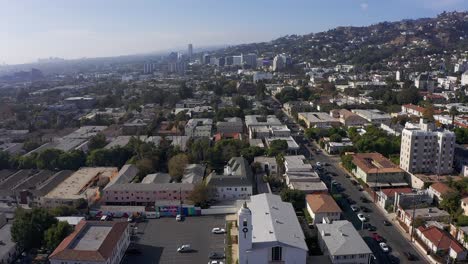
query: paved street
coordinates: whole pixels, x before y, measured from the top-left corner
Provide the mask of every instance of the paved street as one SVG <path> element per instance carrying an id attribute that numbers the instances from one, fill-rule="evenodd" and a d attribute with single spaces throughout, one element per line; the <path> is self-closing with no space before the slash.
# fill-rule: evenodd
<path id="1" fill-rule="evenodd" d="M 365 214 L 368 219 L 368 223 L 376 227 L 376 231 L 371 232 L 366 229 L 362 229 L 362 223 L 357 217 L 357 213 L 353 212 L 348 203 L 344 200 L 344 218 L 352 222 L 371 249 L 376 257 L 378 263 L 426 263 L 425 259 L 407 240 L 394 225 L 398 223 L 392 222 L 392 226 L 384 226 L 383 221 L 387 219 L 383 212 L 372 202 L 364 203 L 359 199 L 364 196 L 371 199 L 368 194 L 359 190 L 358 186 L 354 186 L 351 182 L 351 178 L 346 178 L 346 172 L 339 166 L 340 158 L 337 156 L 330 156 L 326 154 L 321 149 L 319 154 L 312 150 L 320 148 L 315 143 L 311 143 L 302 136 L 297 134 L 298 126 L 289 118 L 288 122 L 296 141 L 301 147 L 299 153 L 310 159 L 312 164 L 319 162 L 323 164 L 327 163 L 330 165 L 324 167 L 328 177 L 322 172 L 320 176 L 331 191 L 331 181 L 334 180 L 339 183 L 342 189 L 340 192 L 333 190 L 334 193 L 342 193 L 354 201 L 359 206 L 364 206 L 370 210 Z M 378 244 L 371 236 L 373 232 L 378 233 L 387 243 L 390 249 L 390 254 L 383 253 Z M 418 257 L 418 261 L 408 261 L 404 255 L 404 252 L 410 252 Z M 338 176 L 331 176 L 330 172 L 335 174 Z"/>
<path id="2" fill-rule="evenodd" d="M 333 192 L 337 193 L 336 187 L 334 191 L 330 186 L 331 180 L 334 180 L 340 184 L 342 188 L 342 192 L 355 202 L 359 206 L 365 206 L 371 211 L 363 214 L 369 219 L 368 223 L 377 228 L 376 232 L 385 239 L 391 250 L 390 254 L 383 254 L 378 245 L 371 237 L 372 233 L 366 229 L 362 230 L 362 223 L 357 217 L 357 213 L 353 212 L 345 201 L 344 212 L 345 218 L 353 223 L 368 244 L 377 258 L 379 263 L 392 263 L 390 258 L 395 257 L 401 261 L 398 263 L 405 263 L 410 262 L 404 257 L 403 253 L 408 251 L 418 255 L 419 261 L 411 261 L 411 263 L 425 263 L 424 258 L 420 256 L 410 243 L 406 239 L 394 225 L 398 223 L 392 222 L 392 226 L 384 226 L 383 221 L 387 219 L 376 205 L 372 202 L 364 203 L 359 198 L 364 197 L 371 199 L 366 193 L 359 191 L 358 186 L 354 186 L 351 182 L 351 178 L 346 178 L 346 174 L 339 166 L 339 158 L 327 156 L 321 152 L 320 154 L 313 154 L 313 162 L 329 163 L 331 166 L 325 166 L 325 171 L 334 173 L 338 176 L 330 176 L 326 178 L 322 176 L 324 181 Z"/>

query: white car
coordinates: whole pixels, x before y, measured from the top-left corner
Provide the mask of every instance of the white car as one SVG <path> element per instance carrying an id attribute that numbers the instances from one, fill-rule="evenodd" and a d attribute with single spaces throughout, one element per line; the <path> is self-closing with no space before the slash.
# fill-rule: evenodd
<path id="1" fill-rule="evenodd" d="M 215 234 L 223 234 L 227 231 L 225 229 L 217 227 L 216 227 L 212 229 L 212 233 Z"/>
<path id="2" fill-rule="evenodd" d="M 364 222 L 365 220 L 366 222 L 366 218 L 363 214 L 359 213 L 361 214 L 357 214 L 357 216 L 359 219 L 359 220 Z"/>
<path id="3" fill-rule="evenodd" d="M 211 260 L 213 261 L 209 261 L 208 264 L 224 264 L 224 262 L 216 260 Z"/>
<path id="4" fill-rule="evenodd" d="M 383 252 L 389 252 L 389 249 L 386 243 L 385 242 L 381 242 L 380 244 L 379 242 L 379 245 Z"/>
<path id="5" fill-rule="evenodd" d="M 182 221 L 182 219 L 183 219 L 181 214 L 177 214 L 176 217 L 176 221 Z"/>
<path id="6" fill-rule="evenodd" d="M 350 206 L 353 212 L 357 212 L 360 211 L 360 210 L 359 206 L 358 206 L 354 204 Z"/>
<path id="7" fill-rule="evenodd" d="M 318 163 L 317 161 L 316 166 L 321 167 L 322 164 L 319 162 Z"/>
<path id="8" fill-rule="evenodd" d="M 189 244 L 185 244 L 177 248 L 177 252 L 181 253 L 188 252 L 192 250 L 190 245 Z"/>

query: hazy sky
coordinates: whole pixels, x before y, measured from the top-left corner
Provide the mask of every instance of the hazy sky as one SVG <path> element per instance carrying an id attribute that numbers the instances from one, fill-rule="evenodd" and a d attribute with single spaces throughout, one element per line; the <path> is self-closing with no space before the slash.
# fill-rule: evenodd
<path id="1" fill-rule="evenodd" d="M 223 44 L 234 44 L 269 40 L 288 34 L 301 34 L 326 30 L 341 25 L 366 25 L 383 21 L 394 21 L 406 18 L 431 17 L 445 10 L 468 10 L 468 0 L 283 0 L 146 0 L 0 0 L 0 63 L 24 63 L 51 56 L 66 58 L 113 56 L 181 48 L 192 42 L 194 47 Z"/>

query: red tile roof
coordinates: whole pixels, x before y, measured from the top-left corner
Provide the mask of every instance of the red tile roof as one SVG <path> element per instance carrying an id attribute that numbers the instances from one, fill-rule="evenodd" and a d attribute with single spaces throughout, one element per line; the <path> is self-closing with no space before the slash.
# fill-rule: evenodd
<path id="1" fill-rule="evenodd" d="M 464 249 L 456 240 L 446 233 L 438 228 L 434 226 L 433 226 L 426 228 L 423 226 L 418 227 L 418 229 L 421 233 L 422 237 L 423 236 L 430 241 L 436 246 L 438 250 L 447 250 L 451 248 L 457 253 L 463 252 L 465 250 Z"/>
<path id="2" fill-rule="evenodd" d="M 82 220 L 75 228 L 75 231 L 64 239 L 49 257 L 49 259 L 75 261 L 86 261 L 90 262 L 105 261 L 111 257 L 114 249 L 120 238 L 126 230 L 128 226 L 128 222 L 111 222 L 89 221 Z M 108 234 L 104 239 L 98 250 L 79 250 L 71 248 L 73 243 L 82 232 L 86 231 L 87 225 L 99 225 L 112 226 L 112 228 Z"/>
<path id="3" fill-rule="evenodd" d="M 438 182 L 433 184 L 430 187 L 442 195 L 446 193 L 452 192 L 455 191 L 444 183 Z"/>
<path id="4" fill-rule="evenodd" d="M 316 194 L 310 194 L 306 196 L 306 200 L 309 206 L 312 210 L 315 213 L 336 212 L 342 212 L 341 208 L 340 208 L 332 197 L 327 193 L 318 193 Z"/>
<path id="5" fill-rule="evenodd" d="M 216 133 L 214 137 L 214 141 L 216 142 L 222 139 L 230 138 L 233 139 L 241 139 L 241 134 L 239 133 Z"/>
<path id="6" fill-rule="evenodd" d="M 415 105 L 411 104 L 406 104 L 404 105 L 403 106 L 403 107 L 414 110 L 418 112 L 423 113 L 423 110 L 424 112 L 425 108 Z"/>
<path id="7" fill-rule="evenodd" d="M 382 189 L 381 191 L 388 197 L 394 197 L 395 195 L 395 193 L 412 193 L 412 189 L 408 187 L 403 187 L 401 188 L 392 188 Z"/>
<path id="8" fill-rule="evenodd" d="M 353 156 L 353 163 L 362 170 L 366 173 L 396 173 L 403 172 L 403 170 L 379 153 L 358 153 Z"/>

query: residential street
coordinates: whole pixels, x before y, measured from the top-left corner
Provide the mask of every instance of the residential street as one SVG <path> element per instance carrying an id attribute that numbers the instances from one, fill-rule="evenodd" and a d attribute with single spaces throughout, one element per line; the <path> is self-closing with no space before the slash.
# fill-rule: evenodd
<path id="1" fill-rule="evenodd" d="M 322 164 L 328 164 L 328 166 L 324 166 L 324 171 L 319 175 L 333 193 L 341 193 L 353 200 L 359 206 L 364 206 L 370 211 L 363 214 L 369 219 L 366 224 L 370 224 L 376 228 L 376 231 L 369 232 L 366 228 L 362 229 L 362 223 L 357 217 L 357 212 L 352 211 L 347 201 L 344 201 L 343 212 L 344 218 L 350 221 L 360 233 L 373 252 L 377 259 L 377 263 L 427 263 L 426 259 L 422 256 L 419 253 L 414 247 L 400 232 L 395 225 L 399 224 L 392 221 L 390 226 L 385 226 L 383 221 L 387 219 L 383 212 L 372 202 L 368 194 L 359 190 L 359 186 L 354 186 L 351 182 L 351 178 L 346 177 L 346 172 L 339 166 L 340 160 L 339 156 L 330 156 L 326 154 L 321 149 L 319 153 L 312 151 L 319 148 L 315 142 L 311 143 L 303 136 L 297 134 L 298 128 L 296 123 L 292 124 L 291 118 L 289 121 L 292 132 L 296 141 L 301 147 L 299 153 L 310 159 L 312 164 L 319 162 Z M 373 232 L 378 233 L 383 238 L 390 248 L 390 253 L 384 253 L 380 248 L 378 244 L 372 237 Z M 410 252 L 418 257 L 418 261 L 408 261 L 404 255 L 404 252 Z M 342 188 L 338 191 L 335 187 L 331 189 L 331 180 L 337 181 Z M 365 196 L 370 202 L 364 203 L 359 199 Z M 338 176 L 332 176 L 333 173 Z"/>

